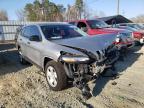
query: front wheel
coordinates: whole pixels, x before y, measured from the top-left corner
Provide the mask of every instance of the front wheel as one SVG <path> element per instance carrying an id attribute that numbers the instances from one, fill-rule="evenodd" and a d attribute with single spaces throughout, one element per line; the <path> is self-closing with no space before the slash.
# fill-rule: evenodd
<path id="1" fill-rule="evenodd" d="M 46 77 L 48 84 L 50 88 L 51 89 L 55 91 L 59 91 L 65 88 L 67 84 L 67 76 L 64 69 L 63 65 L 61 63 L 53 61 L 51 61 L 47 63 L 45 69 Z"/>

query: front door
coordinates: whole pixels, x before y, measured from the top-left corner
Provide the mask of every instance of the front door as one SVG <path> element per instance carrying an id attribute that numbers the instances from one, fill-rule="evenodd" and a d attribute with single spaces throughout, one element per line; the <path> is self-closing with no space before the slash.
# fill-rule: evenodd
<path id="1" fill-rule="evenodd" d="M 41 64 L 40 60 L 41 62 L 41 53 L 42 45 L 40 40 L 40 42 L 34 41 L 32 41 L 28 40 L 26 45 L 27 47 L 27 56 L 31 61 L 40 66 Z M 29 38 L 32 36 L 41 36 L 39 30 L 37 26 L 29 26 L 30 35 L 29 33 L 30 37 Z"/>

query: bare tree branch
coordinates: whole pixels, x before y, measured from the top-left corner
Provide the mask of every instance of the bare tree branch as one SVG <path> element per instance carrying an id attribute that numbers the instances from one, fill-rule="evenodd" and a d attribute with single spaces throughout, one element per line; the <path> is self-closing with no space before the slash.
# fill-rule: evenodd
<path id="1" fill-rule="evenodd" d="M 0 13 L 0 21 L 8 21 L 8 16 L 6 11 L 5 10 L 1 10 Z"/>

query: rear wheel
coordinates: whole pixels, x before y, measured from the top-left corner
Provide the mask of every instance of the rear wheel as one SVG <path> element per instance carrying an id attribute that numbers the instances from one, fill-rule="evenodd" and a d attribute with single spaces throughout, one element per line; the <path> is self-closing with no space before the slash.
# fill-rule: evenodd
<path id="1" fill-rule="evenodd" d="M 28 63 L 23 57 L 23 55 L 20 47 L 18 50 L 19 55 L 20 63 L 24 65 L 28 64 Z"/>
<path id="2" fill-rule="evenodd" d="M 47 63 L 45 69 L 46 77 L 48 84 L 50 88 L 51 89 L 55 91 L 59 91 L 65 88 L 67 84 L 67 76 L 64 69 L 62 64 L 54 61 L 51 61 Z"/>

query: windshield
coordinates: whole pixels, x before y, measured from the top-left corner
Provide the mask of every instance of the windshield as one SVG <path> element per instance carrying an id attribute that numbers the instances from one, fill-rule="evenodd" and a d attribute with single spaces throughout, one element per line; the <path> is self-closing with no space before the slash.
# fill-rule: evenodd
<path id="1" fill-rule="evenodd" d="M 76 27 L 71 25 L 43 25 L 45 26 L 41 26 L 41 29 L 46 39 L 50 40 L 61 39 L 65 39 L 79 37 L 87 36 L 87 34 L 83 32 L 83 31 Z"/>
<path id="2" fill-rule="evenodd" d="M 110 26 L 103 21 L 95 20 L 90 20 L 88 21 L 87 22 L 91 28 L 91 29 L 102 28 L 108 28 Z"/>

